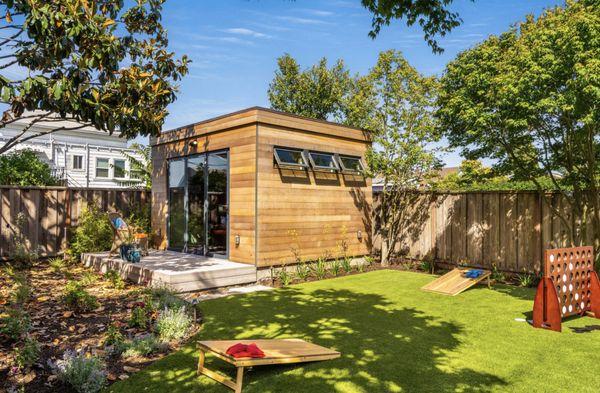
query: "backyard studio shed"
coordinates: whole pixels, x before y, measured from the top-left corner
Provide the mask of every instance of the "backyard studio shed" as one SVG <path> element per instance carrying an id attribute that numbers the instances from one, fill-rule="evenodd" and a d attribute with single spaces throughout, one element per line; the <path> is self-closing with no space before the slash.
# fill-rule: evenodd
<path id="1" fill-rule="evenodd" d="M 335 257 L 346 251 L 348 256 L 366 255 L 370 250 L 372 193 L 370 180 L 363 175 L 364 157 L 371 142 L 365 131 L 329 122 L 310 119 L 262 108 L 254 107 L 165 132 L 151 141 L 153 170 L 152 195 L 152 223 L 158 248 L 226 258 L 232 261 L 256 265 L 260 268 L 294 262 L 297 255 L 308 261 L 323 256 Z"/>

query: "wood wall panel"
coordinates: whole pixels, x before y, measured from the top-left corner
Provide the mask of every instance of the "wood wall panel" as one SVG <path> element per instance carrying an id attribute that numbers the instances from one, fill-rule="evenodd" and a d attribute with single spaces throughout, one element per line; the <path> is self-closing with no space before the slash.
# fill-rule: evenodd
<path id="1" fill-rule="evenodd" d="M 230 180 L 229 209 L 230 236 L 229 241 L 230 248 L 229 259 L 238 262 L 255 264 L 255 242 L 254 223 L 255 211 L 256 125 L 248 125 L 239 128 L 190 138 L 184 141 L 175 141 L 153 147 L 153 197 L 152 202 L 153 228 L 156 235 L 155 244 L 160 248 L 165 248 L 167 244 L 168 198 L 168 159 L 214 151 L 229 149 Z M 240 244 L 235 246 L 235 235 L 240 235 Z M 195 146 L 191 142 L 196 142 Z"/>
<path id="2" fill-rule="evenodd" d="M 313 260 L 325 255 L 332 257 L 340 256 L 341 244 L 346 243 L 348 248 L 347 254 L 356 256 L 368 254 L 371 237 L 371 185 L 368 179 L 307 171 L 280 170 L 273 163 L 273 146 L 280 146 L 353 155 L 364 157 L 368 143 L 336 137 L 331 135 L 321 135 L 269 125 L 261 124 L 259 128 L 258 151 L 258 205 L 257 209 L 258 237 L 258 266 L 263 267 L 294 262 L 293 248 L 300 248 L 303 260 Z M 359 230 L 362 234 L 362 242 L 356 236 Z"/>

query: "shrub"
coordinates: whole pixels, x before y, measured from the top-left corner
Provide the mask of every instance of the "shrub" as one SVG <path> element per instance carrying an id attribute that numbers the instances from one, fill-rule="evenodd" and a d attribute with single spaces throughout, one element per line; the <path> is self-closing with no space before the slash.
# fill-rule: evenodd
<path id="1" fill-rule="evenodd" d="M 367 268 L 371 266 L 375 263 L 375 259 L 372 256 L 368 255 L 364 257 L 364 261 Z"/>
<path id="2" fill-rule="evenodd" d="M 297 265 L 296 266 L 296 274 L 299 279 L 303 281 L 306 281 L 310 275 L 310 267 L 303 261 L 299 261 Z"/>
<path id="3" fill-rule="evenodd" d="M 15 347 L 13 353 L 14 351 L 15 365 L 20 369 L 25 369 L 31 367 L 39 358 L 41 352 L 39 343 L 35 339 L 27 337 L 21 347 Z"/>
<path id="4" fill-rule="evenodd" d="M 433 271 L 433 263 L 430 261 L 422 261 L 419 266 L 420 270 L 430 273 L 434 272 Z"/>
<path id="5" fill-rule="evenodd" d="M 331 272 L 334 276 L 338 276 L 341 271 L 342 267 L 340 261 L 337 259 L 336 259 L 331 262 L 331 269 L 330 267 Z"/>
<path id="6" fill-rule="evenodd" d="M 57 273 L 61 273 L 66 266 L 66 262 L 65 259 L 59 257 L 55 257 L 48 260 L 49 265 L 52 270 Z"/>
<path id="7" fill-rule="evenodd" d="M 28 149 L 23 149 L 0 156 L 0 184 L 6 185 L 29 186 L 51 186 L 59 184 L 57 179 L 52 176 L 52 172 L 50 166 L 39 158 L 35 151 Z"/>
<path id="8" fill-rule="evenodd" d="M 504 282 L 506 281 L 506 277 L 504 273 L 500 270 L 498 268 L 496 264 L 494 262 L 492 265 L 492 271 L 491 278 L 496 281 L 499 282 Z"/>
<path id="9" fill-rule="evenodd" d="M 122 348 L 125 341 L 125 339 L 118 326 L 114 323 L 109 325 L 109 326 L 104 336 L 103 344 L 105 347 Z"/>
<path id="10" fill-rule="evenodd" d="M 111 286 L 115 288 L 116 289 L 121 290 L 125 288 L 125 282 L 118 272 L 115 270 L 108 270 L 104 275 L 104 279 L 110 282 Z"/>
<path id="11" fill-rule="evenodd" d="M 91 271 L 86 271 L 84 272 L 83 272 L 79 281 L 80 281 L 83 286 L 88 286 L 97 282 L 98 280 L 98 275 L 95 273 Z"/>
<path id="12" fill-rule="evenodd" d="M 63 355 L 63 359 L 56 362 L 53 367 L 55 372 L 60 380 L 72 386 L 78 393 L 95 393 L 101 390 L 106 383 L 106 374 L 103 363 L 97 357 L 87 357 L 81 352 L 68 351 Z"/>
<path id="13" fill-rule="evenodd" d="M 23 273 L 14 273 L 13 278 L 14 283 L 13 290 L 11 295 L 13 303 L 18 305 L 22 305 L 26 303 L 29 299 L 31 295 L 31 288 L 28 283 L 26 277 Z"/>
<path id="14" fill-rule="evenodd" d="M 69 281 L 65 287 L 63 298 L 63 300 L 70 309 L 83 312 L 90 311 L 98 307 L 98 302 L 95 296 L 91 295 L 83 288 L 83 283 L 76 281 Z"/>
<path id="15" fill-rule="evenodd" d="M 148 299 L 148 303 L 151 304 L 152 308 L 156 310 L 160 310 L 166 308 L 179 308 L 188 306 L 188 303 L 176 294 L 178 293 L 166 286 L 161 287 L 157 287 L 147 288 L 144 292 Z"/>
<path id="16" fill-rule="evenodd" d="M 132 310 L 130 318 L 127 324 L 131 327 L 146 329 L 148 322 L 147 311 L 144 303 L 136 305 Z"/>
<path id="17" fill-rule="evenodd" d="M 316 278 L 319 279 L 324 279 L 326 276 L 327 272 L 326 259 L 322 257 L 315 262 L 314 267 L 314 273 Z"/>
<path id="18" fill-rule="evenodd" d="M 167 342 L 177 340 L 179 340 L 185 337 L 189 331 L 192 325 L 192 318 L 187 315 L 184 307 L 174 309 L 166 309 L 161 312 L 156 322 L 156 330 L 162 342 Z"/>
<path id="19" fill-rule="evenodd" d="M 105 251 L 111 248 L 113 237 L 113 233 L 107 213 L 103 212 L 94 204 L 89 204 L 82 212 L 80 216 L 78 225 L 74 232 L 70 246 L 71 252 L 77 260 L 82 253 Z"/>
<path id="20" fill-rule="evenodd" d="M 517 274 L 517 280 L 520 286 L 525 287 L 536 287 L 539 282 L 539 278 L 536 274 L 528 272 L 524 269 L 522 274 Z"/>
<path id="21" fill-rule="evenodd" d="M 288 270 L 284 264 L 283 267 L 278 270 L 277 273 L 277 277 L 280 281 L 283 286 L 286 286 L 290 284 L 293 280 L 293 276 Z"/>
<path id="22" fill-rule="evenodd" d="M 30 319 L 27 313 L 19 308 L 10 308 L 7 313 L 7 316 L 0 318 L 0 332 L 10 338 L 11 340 L 16 341 L 28 333 L 30 328 Z"/>
<path id="23" fill-rule="evenodd" d="M 129 209 L 130 213 L 126 220 L 127 223 L 138 231 L 148 234 L 152 234 L 151 223 L 151 206 L 149 203 L 143 204 L 136 203 Z"/>
<path id="24" fill-rule="evenodd" d="M 351 263 L 352 259 L 351 258 L 346 256 L 347 257 L 342 258 L 341 263 L 341 265 L 345 273 L 349 273 L 352 272 L 353 268 Z"/>
<path id="25" fill-rule="evenodd" d="M 153 353 L 163 350 L 164 344 L 159 341 L 154 335 L 150 334 L 139 338 L 135 338 L 130 342 L 125 345 L 125 348 L 122 354 L 122 358 L 141 357 L 145 357 Z"/>

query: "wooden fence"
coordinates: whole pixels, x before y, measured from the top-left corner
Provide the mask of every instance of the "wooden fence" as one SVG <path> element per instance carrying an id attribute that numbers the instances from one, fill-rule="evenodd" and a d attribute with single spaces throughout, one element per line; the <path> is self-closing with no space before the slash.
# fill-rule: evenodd
<path id="1" fill-rule="evenodd" d="M 494 264 L 501 270 L 510 272 L 537 271 L 541 267 L 544 249 L 569 246 L 568 230 L 562 220 L 553 213 L 555 208 L 559 211 L 568 212 L 566 203 L 559 194 L 547 195 L 548 203 L 544 201 L 542 194 L 535 192 L 501 192 L 436 193 L 426 192 L 418 193 L 417 201 L 403 226 L 405 230 L 401 236 L 402 242 L 395 248 L 398 253 L 412 258 L 433 260 L 453 264 L 464 263 L 471 266 L 479 266 L 489 268 Z M 374 249 L 379 249 L 381 243 L 379 232 L 374 230 Z M 585 222 L 587 233 L 591 234 L 591 224 Z M 568 219 L 573 221 L 573 216 L 568 213 Z"/>
<path id="2" fill-rule="evenodd" d="M 65 250 L 68 239 L 70 227 L 76 226 L 84 205 L 93 201 L 105 211 L 118 211 L 128 214 L 131 208 L 139 204 L 143 205 L 150 202 L 150 192 L 145 190 L 131 189 L 88 189 L 57 187 L 22 187 L 0 186 L 0 258 L 9 258 L 14 250 L 15 239 L 20 235 L 24 237 L 28 250 L 38 250 L 40 256 L 53 256 Z M 19 212 L 23 214 L 23 225 L 17 225 Z"/>

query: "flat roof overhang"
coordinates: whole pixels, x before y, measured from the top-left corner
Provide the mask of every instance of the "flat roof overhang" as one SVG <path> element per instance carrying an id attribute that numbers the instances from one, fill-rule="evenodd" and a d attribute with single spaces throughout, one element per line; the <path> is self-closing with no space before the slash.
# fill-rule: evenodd
<path id="1" fill-rule="evenodd" d="M 232 113 L 216 117 L 164 132 L 158 138 L 151 138 L 150 145 L 155 146 L 211 134 L 254 124 L 262 124 L 275 126 L 293 130 L 298 130 L 311 133 L 358 141 L 371 144 L 371 136 L 369 131 L 347 126 L 332 122 L 314 119 L 260 107 L 253 107 Z"/>

